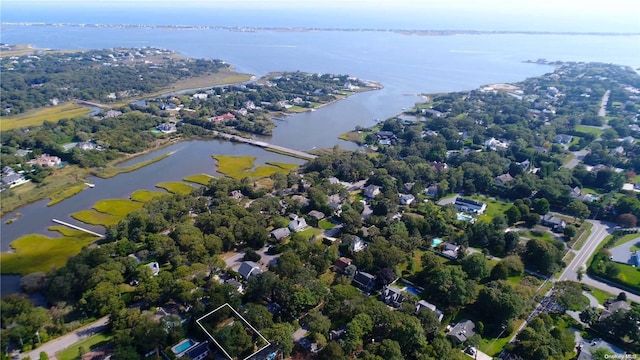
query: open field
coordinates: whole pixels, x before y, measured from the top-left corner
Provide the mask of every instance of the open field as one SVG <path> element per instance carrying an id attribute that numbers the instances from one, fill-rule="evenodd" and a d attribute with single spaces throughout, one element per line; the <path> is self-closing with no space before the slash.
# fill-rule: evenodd
<path id="1" fill-rule="evenodd" d="M 73 230 L 69 229 L 63 230 L 53 226 L 51 229 L 58 230 L 66 236 L 58 238 L 52 238 L 38 234 L 30 234 L 19 238 L 11 243 L 11 247 L 16 251 L 12 253 L 0 253 L 0 262 L 2 263 L 1 274 L 27 274 L 40 271 L 45 272 L 64 265 L 69 257 L 78 254 L 83 247 L 88 245 L 96 239 L 96 237 L 78 230 Z"/>
<path id="2" fill-rule="evenodd" d="M 590 126 L 580 125 L 574 126 L 574 130 L 579 132 L 591 134 L 596 135 L 594 136 L 599 137 L 603 132 L 602 130 L 596 127 Z"/>
<path id="3" fill-rule="evenodd" d="M 185 194 L 183 195 L 190 194 L 194 189 L 194 187 L 185 183 L 181 182 L 163 182 L 158 184 L 157 183 L 156 187 L 164 189 L 171 193 L 176 194 Z"/>
<path id="4" fill-rule="evenodd" d="M 320 220 L 318 225 L 319 225 L 320 228 L 324 230 L 328 230 L 333 229 L 336 225 L 332 222 L 325 218 L 325 219 Z"/>
<path id="5" fill-rule="evenodd" d="M 33 126 L 40 126 L 45 121 L 57 122 L 62 119 L 68 119 L 80 116 L 88 115 L 91 111 L 87 108 L 71 102 L 68 102 L 60 105 L 32 110 L 18 115 L 6 117 L 2 117 L 0 124 L 3 131 L 19 128 Z"/>
<path id="6" fill-rule="evenodd" d="M 106 214 L 93 210 L 81 210 L 81 211 L 71 214 L 71 217 L 81 222 L 92 225 L 100 225 L 105 227 L 117 224 L 122 218 L 122 217 Z"/>
<path id="7" fill-rule="evenodd" d="M 47 203 L 47 206 L 52 206 L 63 201 L 64 200 L 73 196 L 79 193 L 87 187 L 83 184 L 79 184 L 51 195 L 49 203 Z"/>
<path id="8" fill-rule="evenodd" d="M 248 156 L 216 155 L 212 156 L 217 160 L 217 171 L 228 177 L 239 180 L 246 177 L 253 178 L 260 178 L 267 177 L 276 173 L 287 173 L 296 168 L 299 165 L 276 162 L 269 162 L 265 165 L 261 165 L 254 168 L 255 157 Z"/>
<path id="9" fill-rule="evenodd" d="M 97 334 L 89 337 L 81 341 L 76 343 L 69 347 L 55 354 L 58 360 L 75 360 L 79 359 L 80 349 L 81 348 L 85 351 L 90 351 L 95 348 L 102 346 L 108 343 L 112 339 L 112 335 L 106 335 L 102 333 Z"/>
<path id="10" fill-rule="evenodd" d="M 48 49 L 36 48 L 28 44 L 17 44 L 13 49 L 9 50 L 4 50 L 0 51 L 0 58 L 2 57 L 21 56 L 34 54 L 35 52 L 39 52 L 39 53 L 43 52 L 47 54 L 72 53 L 81 52 L 84 50 L 54 50 Z"/>
<path id="11" fill-rule="evenodd" d="M 196 175 L 191 175 L 184 178 L 183 180 L 186 181 L 199 184 L 202 185 L 208 185 L 211 180 L 216 178 L 212 176 L 207 174 L 198 174 Z"/>
<path id="12" fill-rule="evenodd" d="M 309 227 L 298 233 L 306 237 L 314 237 L 318 236 L 322 234 L 322 231 L 319 229 L 313 227 Z"/>
<path id="13" fill-rule="evenodd" d="M 132 172 L 146 166 L 162 160 L 171 155 L 171 153 L 166 153 L 145 161 L 143 161 L 127 167 L 119 168 L 112 165 L 108 165 L 108 166 L 99 170 L 93 172 L 94 175 L 104 179 L 113 177 L 122 173 L 127 173 Z"/>
<path id="14" fill-rule="evenodd" d="M 138 190 L 136 190 L 131 194 L 130 199 L 137 202 L 146 202 L 158 197 L 169 195 L 168 193 L 160 191 Z"/>
<path id="15" fill-rule="evenodd" d="M 95 203 L 93 207 L 96 211 L 106 214 L 118 217 L 124 217 L 130 213 L 134 211 L 138 210 L 142 207 L 141 203 L 125 199 L 104 199 Z"/>
<path id="16" fill-rule="evenodd" d="M 479 350 L 491 356 L 498 355 L 513 336 L 513 332 L 512 334 L 502 335 L 505 337 L 499 338 L 483 338 L 479 346 Z M 524 321 L 523 319 L 518 319 L 514 321 L 514 329 L 518 329 Z"/>
<path id="17" fill-rule="evenodd" d="M 493 198 L 489 198 L 482 196 L 475 195 L 477 196 L 471 196 L 472 199 L 485 202 L 487 205 L 487 209 L 484 214 L 480 216 L 480 219 L 488 220 L 490 221 L 494 216 L 499 215 L 503 215 L 505 210 L 506 210 L 512 205 L 510 204 Z"/>

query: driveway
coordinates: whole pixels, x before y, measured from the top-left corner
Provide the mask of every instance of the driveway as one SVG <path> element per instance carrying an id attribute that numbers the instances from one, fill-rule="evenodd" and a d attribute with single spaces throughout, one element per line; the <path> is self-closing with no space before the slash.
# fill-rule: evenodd
<path id="1" fill-rule="evenodd" d="M 232 253 L 227 253 L 224 259 L 226 266 L 234 271 L 238 272 L 237 271 L 243 262 L 244 252 L 230 252 Z M 273 255 L 268 254 L 267 252 L 270 247 L 266 246 L 256 251 L 261 257 L 258 263 L 263 271 L 267 271 L 270 263 L 279 257 L 279 254 Z"/>
<path id="2" fill-rule="evenodd" d="M 633 265 L 639 265 L 634 263 L 632 260 L 633 251 L 632 253 L 631 248 L 632 247 L 640 242 L 640 234 L 636 238 L 628 242 L 610 249 L 609 250 L 612 260 L 621 263 Z"/>

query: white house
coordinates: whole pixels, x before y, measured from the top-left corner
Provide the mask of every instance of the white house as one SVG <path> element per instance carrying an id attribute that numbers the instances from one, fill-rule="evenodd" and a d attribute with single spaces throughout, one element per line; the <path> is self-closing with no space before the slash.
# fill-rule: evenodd
<path id="1" fill-rule="evenodd" d="M 375 198 L 381 191 L 381 187 L 376 185 L 370 185 L 364 188 L 364 196 L 371 199 Z"/>
<path id="2" fill-rule="evenodd" d="M 439 321 L 442 321 L 444 314 L 439 310 L 438 310 L 436 306 L 424 300 L 420 300 L 420 301 L 416 303 L 415 309 L 415 313 L 417 314 L 424 309 L 427 309 L 435 313 Z"/>
<path id="3" fill-rule="evenodd" d="M 292 231 L 297 232 L 305 229 L 307 226 L 306 220 L 302 217 L 300 217 L 296 216 L 295 218 L 290 221 L 288 228 Z"/>
<path id="4" fill-rule="evenodd" d="M 411 194 L 399 194 L 400 200 L 401 205 L 411 205 L 415 200 L 415 196 Z"/>
<path id="5" fill-rule="evenodd" d="M 465 199 L 458 196 L 455 201 L 454 205 L 458 211 L 460 211 L 475 214 L 483 214 L 487 207 L 486 203 L 469 199 Z"/>

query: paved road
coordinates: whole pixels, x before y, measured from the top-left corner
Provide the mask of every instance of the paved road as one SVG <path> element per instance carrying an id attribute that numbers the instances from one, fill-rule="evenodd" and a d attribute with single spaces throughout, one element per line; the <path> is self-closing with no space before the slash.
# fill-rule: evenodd
<path id="1" fill-rule="evenodd" d="M 316 158 L 317 156 L 308 153 L 303 151 L 292 149 L 277 145 L 244 137 L 229 134 L 217 131 L 212 131 L 213 134 L 230 140 L 249 144 L 264 148 L 271 149 L 282 152 L 290 154 L 303 159 L 311 160 Z"/>
<path id="2" fill-rule="evenodd" d="M 605 117 L 606 117 L 606 109 L 608 102 L 610 94 L 611 93 L 610 90 L 607 90 L 603 96 L 602 99 L 599 111 L 598 112 L 598 116 Z"/>
<path id="3" fill-rule="evenodd" d="M 574 157 L 566 164 L 561 167 L 571 169 L 578 165 L 584 158 L 589 152 L 589 150 L 585 149 L 582 150 L 573 152 L 572 153 Z"/>
<path id="4" fill-rule="evenodd" d="M 55 353 L 65 349 L 86 338 L 102 331 L 107 327 L 108 317 L 103 317 L 92 323 L 78 329 L 70 333 L 54 339 L 27 353 L 21 356 L 21 359 L 26 359 L 28 358 L 34 360 L 39 359 L 40 352 L 44 351 L 51 357 L 55 356 Z"/>

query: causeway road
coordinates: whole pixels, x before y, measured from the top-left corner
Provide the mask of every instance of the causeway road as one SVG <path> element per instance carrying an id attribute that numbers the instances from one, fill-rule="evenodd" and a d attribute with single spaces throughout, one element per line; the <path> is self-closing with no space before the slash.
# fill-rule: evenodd
<path id="1" fill-rule="evenodd" d="M 244 137 L 225 133 L 217 131 L 211 131 L 216 136 L 221 137 L 231 141 L 235 141 L 244 143 L 268 149 L 270 149 L 287 154 L 300 158 L 310 160 L 317 158 L 317 156 L 308 153 L 303 151 L 292 149 L 277 145 Z"/>

